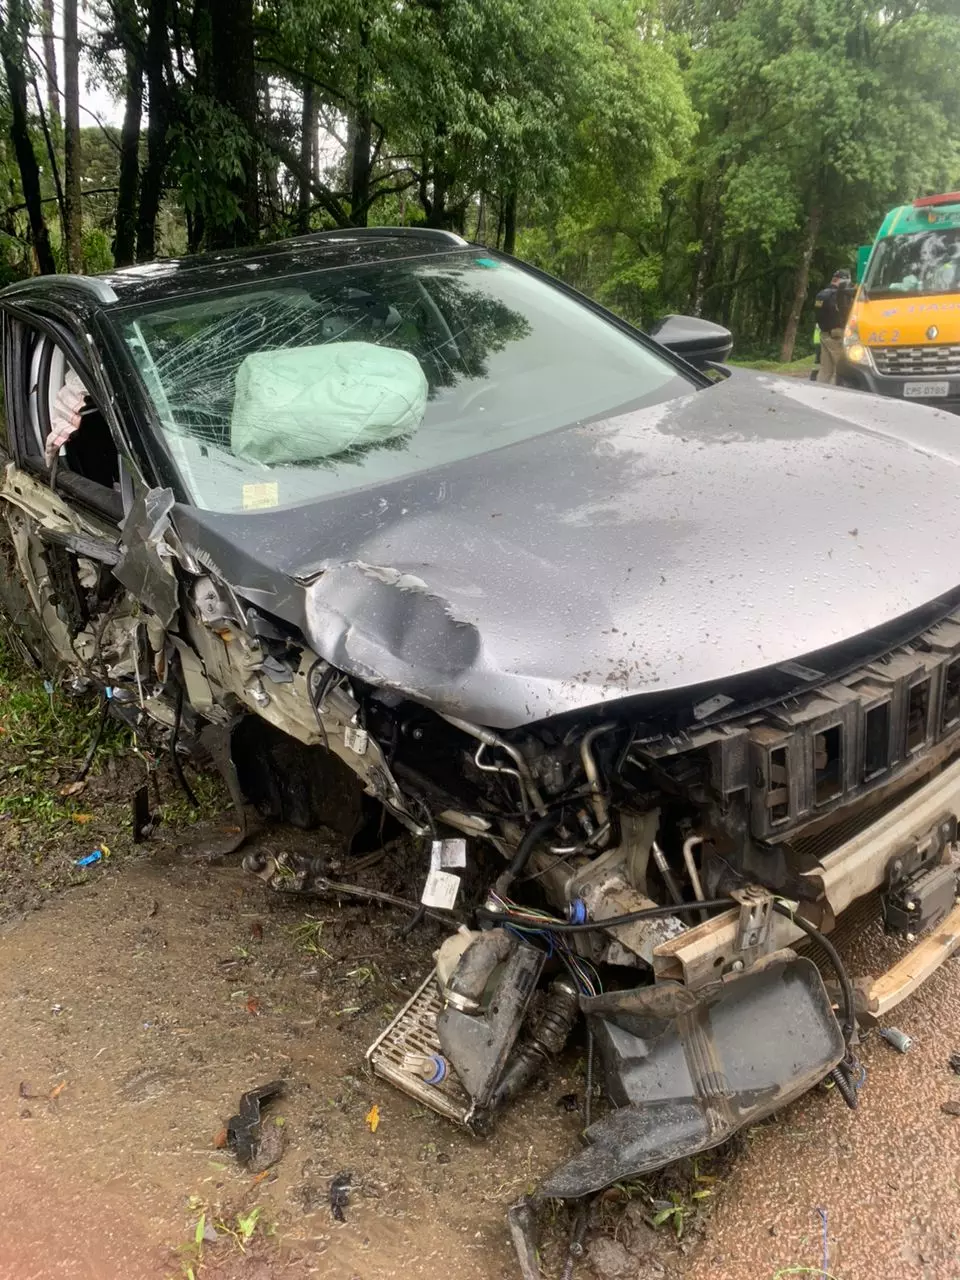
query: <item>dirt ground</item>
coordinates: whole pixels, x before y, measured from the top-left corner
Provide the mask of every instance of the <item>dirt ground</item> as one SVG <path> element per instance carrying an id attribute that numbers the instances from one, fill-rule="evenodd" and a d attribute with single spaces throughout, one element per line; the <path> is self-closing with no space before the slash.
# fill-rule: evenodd
<path id="1" fill-rule="evenodd" d="M 129 798 L 143 777 L 145 760 L 120 739 L 107 749 L 82 794 L 58 796 L 71 770 L 21 733 L 13 750 L 18 703 L 0 694 L 0 896 L 0 1280 L 352 1280 L 518 1280 L 503 1211 L 578 1143 L 584 1090 L 582 1043 L 574 1043 L 549 1077 L 508 1112 L 488 1140 L 476 1140 L 365 1072 L 364 1051 L 429 971 L 442 930 L 431 924 L 404 936 L 405 912 L 362 903 L 279 894 L 239 868 L 239 857 L 213 863 L 203 855 L 223 839 L 224 819 L 192 824 L 168 775 L 154 767 L 166 821 L 146 844 L 132 844 Z M 586 1252 L 573 1276 L 617 1280 L 777 1280 L 796 1274 L 847 1280 L 960 1280 L 960 1118 L 940 1109 L 960 1096 L 960 1080 L 946 1060 L 960 1049 L 960 962 L 953 960 L 892 1019 L 916 1039 L 910 1053 L 900 1056 L 873 1033 L 861 1050 L 869 1074 L 856 1114 L 822 1087 L 714 1156 L 610 1192 L 592 1208 Z M 244 1091 L 279 1078 L 285 1091 L 267 1113 L 267 1128 L 280 1159 L 260 1175 L 244 1169 L 216 1142 Z M 880 971 L 898 952 L 875 924 L 845 955 L 854 974 Z M 545 1280 L 562 1274 L 568 1218 L 550 1211 L 543 1222 Z M 409 869 L 390 855 L 367 873 L 390 891 L 412 895 Z M 253 843 L 269 853 L 312 837 L 268 828 Z M 341 1173 L 350 1180 L 342 1224 L 331 1214 L 330 1182 Z M 112 853 L 85 871 L 74 860 L 96 846 Z M 90 726 L 85 712 L 65 753 L 72 759 Z M 24 723 L 47 706 L 44 694 L 21 710 Z M 51 730 L 69 728 L 70 714 L 56 705 Z M 670 1204 L 676 1212 L 654 1232 L 652 1218 Z M 35 773 L 16 772 L 35 753 Z M 57 796 L 52 813 L 35 798 Z"/>

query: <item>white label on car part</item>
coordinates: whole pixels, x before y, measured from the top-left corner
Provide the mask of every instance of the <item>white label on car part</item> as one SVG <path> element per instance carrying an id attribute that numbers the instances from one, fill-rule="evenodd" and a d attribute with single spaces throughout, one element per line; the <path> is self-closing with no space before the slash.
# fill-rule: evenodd
<path id="1" fill-rule="evenodd" d="M 462 869 L 466 867 L 466 840 L 461 838 L 452 838 L 433 841 L 431 855 L 431 866 L 450 869 Z"/>
<path id="2" fill-rule="evenodd" d="M 421 903 L 426 906 L 446 910 L 452 909 L 456 901 L 460 885 L 460 878 L 452 873 L 436 868 L 431 868 L 426 881 L 421 897 Z"/>
<path id="3" fill-rule="evenodd" d="M 911 381 L 904 384 L 903 394 L 905 398 L 924 398 L 947 397 L 950 392 L 949 381 L 929 381 L 925 382 Z"/>
<path id="4" fill-rule="evenodd" d="M 242 487 L 242 505 L 244 510 L 252 510 L 265 509 L 277 506 L 279 502 L 279 486 L 277 482 L 263 482 L 261 483 L 245 483 Z"/>
<path id="5" fill-rule="evenodd" d="M 365 729 L 349 724 L 344 728 L 344 742 L 348 749 L 361 756 L 365 754 L 368 745 L 369 735 Z"/>

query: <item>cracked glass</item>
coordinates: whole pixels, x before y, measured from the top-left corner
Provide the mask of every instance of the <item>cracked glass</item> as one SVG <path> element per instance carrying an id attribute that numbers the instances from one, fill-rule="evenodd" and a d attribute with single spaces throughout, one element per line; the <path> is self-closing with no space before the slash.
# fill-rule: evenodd
<path id="1" fill-rule="evenodd" d="M 121 331 L 190 496 L 197 506 L 218 511 L 255 510 L 302 503 L 397 479 L 547 433 L 688 393 L 693 385 L 664 358 L 579 301 L 517 266 L 470 251 L 404 262 L 316 271 L 143 308 L 127 308 L 120 316 Z"/>

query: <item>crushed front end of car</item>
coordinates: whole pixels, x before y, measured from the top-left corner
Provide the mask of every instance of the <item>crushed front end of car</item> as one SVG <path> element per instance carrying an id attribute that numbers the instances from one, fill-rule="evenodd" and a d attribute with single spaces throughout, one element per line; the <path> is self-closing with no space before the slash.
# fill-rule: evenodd
<path id="1" fill-rule="evenodd" d="M 960 460 L 938 415 L 827 388 L 738 374 L 714 384 L 536 276 L 458 242 L 412 256 L 412 237 L 384 241 L 364 266 L 361 235 L 290 250 L 293 265 L 225 260 L 194 298 L 155 296 L 167 269 L 130 278 L 134 302 L 115 311 L 84 282 L 44 285 L 63 296 L 38 309 L 36 288 L 5 294 L 8 415 L 17 447 L 0 480 L 4 606 L 29 654 L 68 670 L 137 730 L 151 724 L 175 762 L 197 752 L 222 772 L 236 808 L 239 849 L 248 811 L 325 833 L 347 854 L 371 807 L 385 812 L 421 854 L 408 896 L 452 924 L 431 971 L 367 1054 L 373 1071 L 452 1121 L 481 1134 L 584 1030 L 589 1079 L 602 1084 L 603 1108 L 587 1117 L 586 1146 L 544 1179 L 539 1194 L 571 1198 L 713 1146 L 830 1075 L 848 1104 L 857 1104 L 857 1027 L 884 1017 L 960 944 L 956 842 L 960 793 L 960 525 L 952 519 Z M 36 388 L 74 311 L 89 322 L 68 353 L 88 394 L 75 433 L 47 465 Z M 829 939 L 850 911 L 873 913 L 915 948 L 885 974 L 854 987 Z M 308 383 L 351 361 L 363 388 L 363 422 L 378 438 L 344 448 L 349 421 L 334 441 Z M 249 855 L 247 868 L 281 888 L 336 890 L 319 840 L 316 858 Z M 402 376 L 406 393 L 370 410 L 371 383 Z M 391 341 L 415 351 L 422 375 L 406 360 L 370 354 Z M 273 393 L 283 398 L 287 435 L 269 430 Z M 305 270 L 307 250 L 346 261 Z M 104 469 L 102 440 L 120 442 Z"/>

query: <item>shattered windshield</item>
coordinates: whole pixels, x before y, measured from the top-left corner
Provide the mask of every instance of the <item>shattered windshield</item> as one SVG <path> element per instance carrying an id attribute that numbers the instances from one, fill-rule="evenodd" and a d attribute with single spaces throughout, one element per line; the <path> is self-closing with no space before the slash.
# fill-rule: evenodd
<path id="1" fill-rule="evenodd" d="M 251 510 L 299 503 L 394 479 L 514 443 L 563 426 L 684 394 L 692 387 L 668 362 L 585 306 L 518 267 L 471 251 L 412 261 L 304 273 L 251 287 L 201 295 L 191 301 L 132 308 L 119 312 L 120 328 L 194 503 L 218 511 Z"/>
<path id="2" fill-rule="evenodd" d="M 864 293 L 874 298 L 891 297 L 902 294 L 919 295 L 960 291 L 960 228 L 955 227 L 889 237 L 880 241 L 872 257 L 864 286 Z"/>

